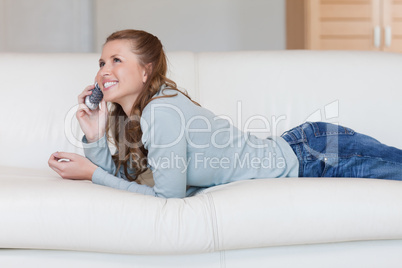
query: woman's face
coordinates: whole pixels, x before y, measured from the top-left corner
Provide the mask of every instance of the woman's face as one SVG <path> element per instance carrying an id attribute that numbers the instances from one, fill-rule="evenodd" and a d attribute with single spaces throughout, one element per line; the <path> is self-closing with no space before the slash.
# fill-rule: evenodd
<path id="1" fill-rule="evenodd" d="M 146 69 L 140 65 L 136 54 L 131 51 L 131 42 L 127 40 L 115 40 L 106 43 L 103 48 L 99 64 L 100 68 L 97 74 L 96 79 L 104 95 L 105 101 L 119 103 L 125 111 L 131 109 L 131 108 L 142 89 L 147 77 Z"/>

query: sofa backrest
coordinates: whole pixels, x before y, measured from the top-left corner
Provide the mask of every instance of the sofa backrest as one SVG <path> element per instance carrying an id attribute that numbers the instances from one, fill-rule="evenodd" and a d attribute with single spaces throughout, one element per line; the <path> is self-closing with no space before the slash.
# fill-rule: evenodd
<path id="1" fill-rule="evenodd" d="M 5 166 L 39 168 L 49 169 L 47 162 L 50 154 L 56 151 L 65 151 L 83 154 L 81 143 L 82 132 L 74 115 L 77 108 L 77 98 L 87 85 L 93 84 L 98 68 L 99 54 L 34 54 L 0 53 L 0 75 L 2 83 L 0 90 L 0 97 L 2 101 L 0 108 L 1 119 L 0 138 L 0 165 Z M 195 72 L 194 53 L 180 52 L 171 55 L 169 76 L 178 81 L 181 87 L 188 89 L 190 95 L 195 95 Z"/>
<path id="2" fill-rule="evenodd" d="M 338 51 L 259 51 L 253 52 L 204 53 L 174 52 L 168 53 L 170 71 L 168 75 L 195 100 L 219 116 L 224 116 L 238 127 L 262 138 L 271 135 L 279 135 L 284 131 L 305 121 L 325 121 L 343 124 L 356 130 L 371 135 L 382 142 L 402 148 L 402 140 L 400 136 L 402 128 L 399 118 L 402 114 L 402 94 L 400 88 L 402 84 L 402 55 L 393 53 Z M 75 117 L 77 97 L 86 86 L 92 83 L 98 68 L 98 54 L 4 54 L 0 55 L 0 73 L 2 84 L 0 96 L 3 101 L 0 107 L 1 120 L 0 139 L 0 165 L 37 168 L 48 168 L 47 161 L 51 153 L 58 151 L 82 153 L 81 142 L 82 133 Z"/>
<path id="3" fill-rule="evenodd" d="M 215 112 L 233 118 L 234 123 L 244 129 L 250 124 L 252 129 L 261 129 L 257 136 L 280 135 L 285 131 L 306 121 L 324 121 L 342 124 L 358 131 L 372 136 L 387 144 L 402 148 L 402 140 L 399 134 L 402 128 L 399 117 L 402 116 L 402 54 L 378 52 L 348 51 L 295 51 L 234 52 L 228 53 L 205 53 L 198 55 L 198 89 L 200 103 Z"/>

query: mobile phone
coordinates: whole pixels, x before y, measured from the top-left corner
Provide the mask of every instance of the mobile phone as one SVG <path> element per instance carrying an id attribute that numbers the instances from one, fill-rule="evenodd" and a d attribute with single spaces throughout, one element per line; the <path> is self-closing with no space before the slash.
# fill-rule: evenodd
<path id="1" fill-rule="evenodd" d="M 92 94 L 88 96 L 86 96 L 85 100 L 85 104 L 87 105 L 89 109 L 94 110 L 96 110 L 98 107 L 103 97 L 103 94 L 99 87 L 98 83 L 95 83 L 95 87 L 92 91 Z"/>

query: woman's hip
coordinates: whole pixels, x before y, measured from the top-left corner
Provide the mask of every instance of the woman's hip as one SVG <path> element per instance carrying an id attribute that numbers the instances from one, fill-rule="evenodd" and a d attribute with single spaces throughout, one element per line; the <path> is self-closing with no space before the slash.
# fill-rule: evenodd
<path id="1" fill-rule="evenodd" d="M 299 177 L 359 177 L 377 177 L 392 176 L 402 180 L 402 150 L 385 145 L 370 136 L 358 133 L 351 129 L 343 126 L 322 122 L 307 122 L 286 132 L 281 136 L 289 143 L 299 160 L 300 167 L 299 172 Z M 384 175 L 383 169 L 392 170 L 391 174 Z"/>

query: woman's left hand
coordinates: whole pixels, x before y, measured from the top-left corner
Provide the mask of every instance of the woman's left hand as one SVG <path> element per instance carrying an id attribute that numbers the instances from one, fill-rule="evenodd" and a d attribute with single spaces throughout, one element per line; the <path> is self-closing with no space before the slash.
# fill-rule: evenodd
<path id="1" fill-rule="evenodd" d="M 73 153 L 60 152 L 56 152 L 51 155 L 48 161 L 49 167 L 58 173 L 61 177 L 65 179 L 84 180 L 92 180 L 92 176 L 94 172 L 98 167 L 88 159 L 80 155 Z"/>

